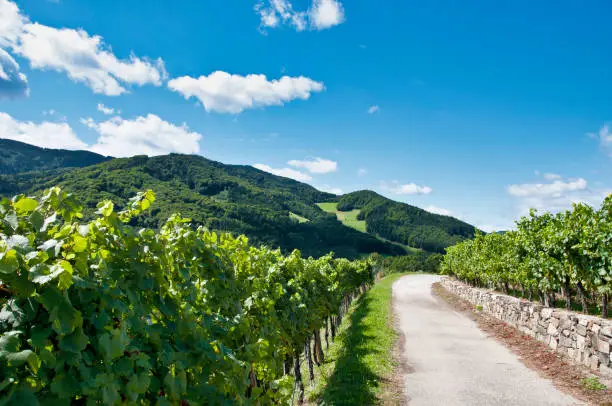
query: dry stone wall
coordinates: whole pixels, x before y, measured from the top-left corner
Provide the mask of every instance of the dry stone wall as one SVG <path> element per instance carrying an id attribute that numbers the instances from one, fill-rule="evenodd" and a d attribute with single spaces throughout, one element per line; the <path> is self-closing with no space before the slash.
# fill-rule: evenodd
<path id="1" fill-rule="evenodd" d="M 557 352 L 569 357 L 573 361 L 599 371 L 604 375 L 612 378 L 612 321 L 559 309 L 545 307 L 539 304 L 487 290 L 475 288 L 450 278 L 444 278 L 441 283 L 443 287 L 475 305 L 480 306 L 484 312 L 513 326 L 522 332 L 544 343 Z"/>

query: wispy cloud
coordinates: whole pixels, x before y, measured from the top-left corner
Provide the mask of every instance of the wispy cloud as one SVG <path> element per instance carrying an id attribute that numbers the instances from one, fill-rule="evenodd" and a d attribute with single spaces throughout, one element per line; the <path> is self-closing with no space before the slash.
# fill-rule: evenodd
<path id="1" fill-rule="evenodd" d="M 101 112 L 105 115 L 112 115 L 116 113 L 119 114 L 122 112 L 120 110 L 116 110 L 113 108 L 108 107 L 101 103 L 98 103 L 97 108 L 97 110 Z"/>
<path id="2" fill-rule="evenodd" d="M 411 183 L 403 184 L 397 181 L 390 182 L 382 181 L 381 180 L 380 187 L 382 191 L 391 193 L 397 195 L 425 195 L 429 194 L 434 190 L 428 186 L 420 186 L 415 183 Z"/>
<path id="3" fill-rule="evenodd" d="M 379 111 L 380 111 L 380 107 L 378 105 L 374 105 L 370 107 L 369 106 L 368 112 L 369 114 L 373 114 Z"/>
<path id="4" fill-rule="evenodd" d="M 307 11 L 299 11 L 295 10 L 290 0 L 261 0 L 256 3 L 255 10 L 260 18 L 260 29 L 265 33 L 265 28 L 276 28 L 283 24 L 292 27 L 297 31 L 312 30 L 324 30 L 343 23 L 345 19 L 345 14 L 344 7 L 339 0 L 313 0 L 310 7 Z"/>
<path id="5" fill-rule="evenodd" d="M 273 168 L 265 164 L 257 163 L 252 166 L 257 169 L 279 176 L 293 179 L 298 181 L 305 182 L 312 180 L 311 176 L 303 172 L 298 171 L 291 168 Z"/>
<path id="6" fill-rule="evenodd" d="M 318 158 L 314 158 L 306 160 L 289 160 L 288 165 L 298 168 L 307 169 L 310 173 L 317 174 L 324 174 L 338 171 L 337 170 L 338 166 L 337 162 L 328 159 Z"/>
<path id="7" fill-rule="evenodd" d="M 583 178 L 564 178 L 559 175 L 547 173 L 541 176 L 545 182 L 526 183 L 509 185 L 506 192 L 515 199 L 516 209 L 519 216 L 526 215 L 532 207 L 540 211 L 558 212 L 571 208 L 572 203 L 576 203 L 583 202 L 597 207 L 601 202 L 611 191 L 602 189 L 591 189 L 587 180 Z"/>

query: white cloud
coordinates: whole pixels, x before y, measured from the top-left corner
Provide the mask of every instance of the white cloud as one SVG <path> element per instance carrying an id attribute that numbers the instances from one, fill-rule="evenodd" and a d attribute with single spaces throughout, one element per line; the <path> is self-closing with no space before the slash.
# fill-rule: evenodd
<path id="1" fill-rule="evenodd" d="M 482 225 L 478 226 L 478 230 L 479 229 L 487 233 L 492 233 L 494 232 L 508 230 L 508 227 L 498 226 L 487 224 Z"/>
<path id="2" fill-rule="evenodd" d="M 565 181 L 557 179 L 549 183 L 517 184 L 508 186 L 508 193 L 513 196 L 518 197 L 559 197 L 569 192 L 582 191 L 587 189 L 588 183 L 585 179 L 579 178 Z"/>
<path id="3" fill-rule="evenodd" d="M 558 212 L 571 208 L 572 203 L 577 203 L 582 202 L 594 206 L 598 206 L 601 202 L 611 191 L 602 189 L 590 189 L 587 181 L 582 178 L 561 179 L 557 178 L 552 179 L 549 175 L 547 183 L 535 183 L 517 184 L 508 186 L 507 191 L 510 195 L 516 199 L 516 206 L 519 217 L 528 214 L 531 207 L 540 211 Z"/>
<path id="4" fill-rule="evenodd" d="M 612 156 L 612 132 L 607 124 L 602 126 L 602 128 L 596 133 L 590 133 L 589 135 L 599 140 L 601 146 L 611 158 Z"/>
<path id="5" fill-rule="evenodd" d="M 56 28 L 36 23 L 30 23 L 28 18 L 22 14 L 16 4 L 7 0 L 0 0 L 0 47 L 9 48 L 15 53 L 29 60 L 31 68 L 44 70 L 48 69 L 64 72 L 74 81 L 84 83 L 96 93 L 114 96 L 127 92 L 125 85 L 139 85 L 152 84 L 160 87 L 166 75 L 163 62 L 160 58 L 155 61 L 139 58 L 132 54 L 128 59 L 120 60 L 103 41 L 100 36 L 91 36 L 82 29 Z"/>
<path id="6" fill-rule="evenodd" d="M 0 0 L 0 47 L 6 47 L 14 44 L 19 37 L 23 29 L 23 27 L 28 21 L 28 19 L 20 13 L 18 6 L 13 2 L 6 0 Z"/>
<path id="7" fill-rule="evenodd" d="M 167 83 L 170 89 L 183 95 L 187 99 L 195 97 L 202 103 L 206 111 L 237 114 L 247 109 L 257 108 L 275 105 L 282 105 L 296 99 L 309 99 L 312 93 L 324 91 L 324 84 L 302 76 L 298 77 L 291 77 L 285 76 L 277 80 L 269 81 L 265 75 L 252 74 L 247 76 L 235 75 L 220 71 L 216 71 L 207 76 L 201 76 L 197 79 L 187 76 L 172 79 Z"/>
<path id="8" fill-rule="evenodd" d="M 302 168 L 307 170 L 311 173 L 318 174 L 324 174 L 333 172 L 337 171 L 337 162 L 317 157 L 310 160 L 289 160 L 288 165 L 298 168 Z"/>
<path id="9" fill-rule="evenodd" d="M 97 108 L 97 110 L 101 112 L 105 115 L 112 115 L 116 113 L 119 114 L 122 112 L 120 110 L 116 110 L 113 108 L 108 107 L 101 103 L 98 103 Z"/>
<path id="10" fill-rule="evenodd" d="M 434 190 L 427 186 L 420 186 L 414 183 L 405 184 L 401 184 L 396 181 L 390 183 L 382 181 L 380 186 L 383 191 L 398 195 L 420 195 L 429 194 Z"/>
<path id="11" fill-rule="evenodd" d="M 365 168 L 359 168 L 357 172 L 357 175 L 360 177 L 362 177 L 368 174 L 368 170 Z"/>
<path id="12" fill-rule="evenodd" d="M 260 29 L 271 28 L 276 28 L 283 24 L 293 27 L 297 31 L 303 31 L 307 29 L 316 30 L 320 30 L 327 29 L 340 24 L 345 21 L 345 14 L 343 4 L 338 0 L 313 0 L 310 8 L 306 11 L 296 11 L 293 6 L 290 0 L 261 0 L 255 5 L 255 10 L 258 14 L 261 20 Z"/>
<path id="13" fill-rule="evenodd" d="M 281 22 L 294 27 L 298 31 L 304 31 L 307 27 L 307 13 L 303 12 L 298 12 L 294 10 L 292 5 L 289 0 L 268 0 L 268 5 L 264 6 L 264 1 L 262 0 L 254 7 L 261 19 L 261 26 L 265 28 L 275 28 L 279 26 Z"/>
<path id="14" fill-rule="evenodd" d="M 377 105 L 373 105 L 368 109 L 368 113 L 371 114 L 373 114 L 379 111 L 380 109 L 381 108 Z"/>
<path id="15" fill-rule="evenodd" d="M 43 116 L 53 116 L 57 114 L 56 110 L 52 109 L 48 109 L 50 110 L 45 110 L 42 112 Z"/>
<path id="16" fill-rule="evenodd" d="M 329 186 L 330 185 L 325 184 L 325 185 L 315 187 L 318 189 L 318 190 L 329 193 L 337 195 L 342 195 L 343 193 L 342 189 Z"/>
<path id="17" fill-rule="evenodd" d="M 545 180 L 553 181 L 556 180 L 561 180 L 562 178 L 562 176 L 558 174 L 550 173 L 546 173 L 542 175 Z"/>
<path id="18" fill-rule="evenodd" d="M 264 164 L 256 164 L 252 166 L 255 168 L 275 175 L 293 179 L 298 181 L 305 182 L 312 180 L 311 176 L 305 173 L 289 168 L 280 168 L 276 169 Z"/>
<path id="19" fill-rule="evenodd" d="M 45 148 L 56 148 L 75 150 L 84 149 L 88 146 L 79 139 L 70 126 L 66 123 L 56 123 L 48 122 L 36 123 L 29 121 L 20 121 L 16 120 L 6 113 L 0 112 L 0 138 L 10 139 L 34 145 Z"/>
<path id="20" fill-rule="evenodd" d="M 50 69 L 66 73 L 73 81 L 84 83 L 96 93 L 112 96 L 117 96 L 128 91 L 124 85 L 129 84 L 139 85 L 152 84 L 158 86 L 162 84 L 166 74 L 162 59 L 151 61 L 139 58 L 132 54 L 129 59 L 123 60 L 118 59 L 104 43 L 100 36 L 91 36 L 83 30 L 77 30 L 65 28 L 59 29 L 35 23 L 25 25 L 17 43 L 13 48 L 16 53 L 29 60 L 32 68 L 45 70 Z"/>
<path id="21" fill-rule="evenodd" d="M 312 23 L 315 28 L 320 30 L 330 28 L 341 23 L 345 20 L 344 7 L 338 0 L 314 0 L 313 5 L 310 11 L 310 18 Z"/>
<path id="22" fill-rule="evenodd" d="M 10 99 L 18 97 L 27 96 L 29 93 L 27 78 L 24 74 L 20 72 L 20 68 L 16 61 L 5 51 L 0 48 L 0 99 Z"/>
<path id="23" fill-rule="evenodd" d="M 451 211 L 448 210 L 443 208 L 437 207 L 433 205 L 428 205 L 430 206 L 425 207 L 425 210 L 431 213 L 436 214 L 447 216 L 449 216 L 452 214 Z"/>
<path id="24" fill-rule="evenodd" d="M 191 131 L 186 124 L 178 126 L 168 122 L 153 114 L 145 116 L 141 116 L 131 120 L 126 120 L 120 117 L 115 117 L 103 122 L 96 122 L 91 118 L 81 120 L 83 124 L 96 131 L 99 135 L 96 144 L 90 148 L 93 152 L 116 157 L 124 157 L 142 154 L 152 156 L 162 155 L 170 153 L 195 154 L 199 152 L 199 142 L 202 137 L 199 133 Z"/>

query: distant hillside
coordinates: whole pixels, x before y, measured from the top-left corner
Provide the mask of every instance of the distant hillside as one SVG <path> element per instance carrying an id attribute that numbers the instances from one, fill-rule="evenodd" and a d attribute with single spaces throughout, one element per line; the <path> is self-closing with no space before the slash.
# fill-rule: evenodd
<path id="1" fill-rule="evenodd" d="M 142 217 L 136 225 L 156 227 L 164 222 L 171 214 L 176 212 L 212 229 L 247 235 L 254 243 L 283 248 L 286 252 L 298 247 L 305 255 L 318 257 L 332 251 L 341 257 L 355 258 L 361 255 L 376 252 L 388 255 L 399 255 L 404 253 L 399 247 L 342 225 L 335 217 L 319 209 L 314 203 L 332 199 L 337 196 L 319 191 L 308 185 L 261 171 L 249 166 L 226 165 L 197 156 L 173 155 L 150 158 L 144 156 L 122 159 L 115 159 L 88 167 L 68 170 L 64 169 L 8 175 L 0 175 L 0 196 L 9 196 L 20 193 L 33 193 L 56 185 L 78 194 L 89 213 L 93 213 L 96 203 L 103 199 L 110 199 L 122 205 L 137 192 L 146 189 L 154 190 L 158 198 L 150 214 Z"/>
<path id="2" fill-rule="evenodd" d="M 338 202 L 337 209 L 343 211 L 360 210 L 357 220 L 365 220 L 367 233 L 378 235 L 386 239 L 431 252 L 438 252 L 443 253 L 445 248 L 465 239 L 473 237 L 476 231 L 474 227 L 453 217 L 434 214 L 407 204 L 393 201 L 371 191 L 359 191 L 342 196 Z"/>
<path id="3" fill-rule="evenodd" d="M 89 166 L 112 159 L 87 151 L 76 151 L 47 149 L 34 146 L 16 141 L 0 138 L 0 174 L 11 174 L 34 171 L 43 171 L 61 168 Z"/>
<path id="4" fill-rule="evenodd" d="M 307 256 L 321 256 L 332 250 L 339 256 L 351 258 L 374 252 L 386 255 L 402 255 L 415 252 L 414 247 L 429 252 L 444 252 L 444 248 L 474 235 L 475 227 L 454 218 L 433 214 L 419 208 L 390 200 L 370 191 L 355 192 L 340 197 L 320 191 L 309 185 L 261 171 L 250 166 L 227 165 L 198 156 L 170 155 L 150 158 L 143 156 L 121 159 L 112 159 L 88 152 L 45 149 L 14 141 L 0 139 L 0 196 L 10 196 L 21 193 L 34 193 L 56 185 L 78 194 L 90 215 L 100 200 L 111 199 L 120 205 L 139 191 L 150 188 L 156 192 L 158 199 L 151 213 L 139 220 L 141 225 L 156 227 L 176 212 L 212 229 L 247 235 L 255 243 L 281 248 L 286 251 L 298 248 Z"/>

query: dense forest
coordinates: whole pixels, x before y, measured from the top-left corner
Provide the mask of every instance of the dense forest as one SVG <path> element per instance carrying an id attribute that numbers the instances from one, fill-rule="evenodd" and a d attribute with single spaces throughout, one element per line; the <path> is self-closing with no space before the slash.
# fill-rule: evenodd
<path id="1" fill-rule="evenodd" d="M 76 151 L 48 149 L 38 147 L 16 141 L 0 138 L 0 174 L 13 174 L 23 172 L 53 170 L 53 169 L 73 167 L 83 167 L 96 164 L 111 159 L 88 151 Z"/>
<path id="2" fill-rule="evenodd" d="M 59 186 L 64 190 L 78 194 L 83 205 L 85 218 L 91 218 L 99 200 L 112 199 L 121 209 L 129 198 L 141 190 L 150 189 L 157 194 L 157 204 L 153 210 L 133 221 L 134 226 L 158 228 L 174 213 L 179 213 L 197 224 L 219 231 L 248 236 L 252 243 L 281 249 L 285 254 L 297 248 L 306 256 L 320 257 L 332 251 L 339 257 L 353 259 L 373 253 L 389 256 L 404 256 L 406 250 L 394 242 L 418 248 L 428 252 L 444 252 L 445 248 L 473 235 L 474 227 L 450 217 L 437 215 L 406 204 L 398 203 L 368 191 L 352 193 L 341 197 L 320 191 L 307 184 L 270 174 L 249 166 L 227 165 L 198 156 L 174 154 L 156 157 L 137 156 L 130 158 L 112 159 L 84 151 L 70 151 L 45 149 L 14 141 L 0 140 L 0 196 L 12 196 L 18 194 L 36 194 L 51 187 Z M 343 210 L 362 209 L 360 216 L 367 222 L 367 234 L 345 226 L 334 215 L 323 211 L 315 203 L 339 202 L 338 209 Z"/>
<path id="3" fill-rule="evenodd" d="M 0 175 L 0 195 L 9 196 L 21 193 L 32 194 L 54 186 L 60 186 L 65 190 L 77 193 L 85 207 L 85 216 L 91 216 L 99 200 L 112 199 L 121 208 L 138 190 L 153 189 L 158 197 L 156 207 L 149 213 L 134 220 L 134 225 L 157 228 L 175 212 L 190 218 L 196 223 L 215 230 L 247 235 L 253 243 L 281 248 L 286 253 L 297 247 L 307 256 L 320 257 L 333 250 L 338 256 L 353 259 L 365 254 L 376 252 L 387 255 L 399 255 L 405 253 L 399 247 L 342 225 L 335 217 L 320 210 L 314 203 L 334 199 L 334 195 L 321 192 L 310 186 L 290 179 L 275 176 L 248 166 L 233 166 L 211 161 L 199 156 L 174 155 L 149 158 L 144 156 L 106 161 L 89 167 Z M 302 224 L 290 217 L 290 212 L 310 220 Z"/>
<path id="4" fill-rule="evenodd" d="M 474 227 L 453 217 L 434 214 L 414 206 L 390 200 L 372 191 L 359 191 L 342 196 L 338 203 L 338 210 L 349 211 L 355 209 L 361 210 L 358 219 L 366 221 L 367 231 L 372 234 L 378 235 L 386 239 L 404 244 L 431 252 L 444 253 L 446 248 L 466 239 L 472 238 L 476 231 Z"/>

